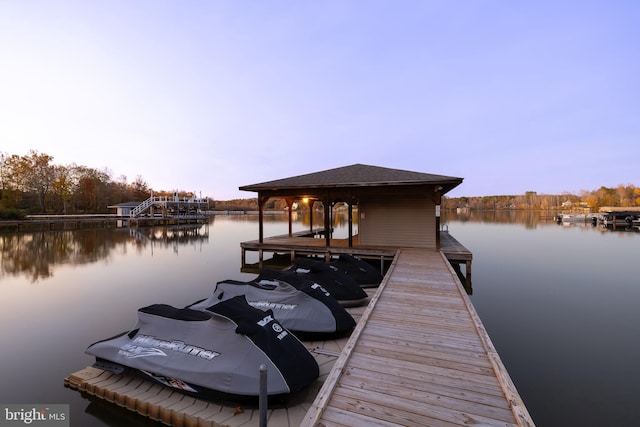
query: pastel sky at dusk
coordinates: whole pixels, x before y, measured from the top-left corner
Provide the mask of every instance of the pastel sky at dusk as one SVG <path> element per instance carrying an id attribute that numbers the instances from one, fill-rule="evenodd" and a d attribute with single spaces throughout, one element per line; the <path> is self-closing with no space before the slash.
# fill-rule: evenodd
<path id="1" fill-rule="evenodd" d="M 155 190 L 187 190 L 220 200 L 254 197 L 255 193 L 238 191 L 241 186 L 358 163 L 460 177 L 465 181 L 448 196 L 522 194 L 526 191 L 553 194 L 640 183 L 640 1 L 348 1 L 144 1 L 0 0 L 0 153 L 24 155 L 31 149 L 53 156 L 55 164 L 77 164 L 111 172 L 113 180 L 124 174 L 130 183 L 140 176 Z"/>

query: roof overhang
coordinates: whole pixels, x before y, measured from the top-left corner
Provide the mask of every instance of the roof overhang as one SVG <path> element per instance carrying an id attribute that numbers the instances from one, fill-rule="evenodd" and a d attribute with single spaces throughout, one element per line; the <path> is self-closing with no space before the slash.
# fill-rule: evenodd
<path id="1" fill-rule="evenodd" d="M 239 187 L 240 190 L 258 192 L 261 196 L 274 197 L 324 197 L 328 193 L 335 195 L 339 193 L 355 195 L 373 194 L 410 193 L 440 192 L 440 194 L 445 194 L 462 183 L 463 178 L 422 173 L 357 164 L 344 167 Z"/>

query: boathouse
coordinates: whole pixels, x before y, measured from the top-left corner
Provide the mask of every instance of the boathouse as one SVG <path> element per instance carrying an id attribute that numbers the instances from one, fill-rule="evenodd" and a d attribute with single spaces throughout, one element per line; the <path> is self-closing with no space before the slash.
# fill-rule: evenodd
<path id="1" fill-rule="evenodd" d="M 327 259 L 334 255 L 346 253 L 369 259 L 380 259 L 382 264 L 394 257 L 398 248 L 414 248 L 441 251 L 455 269 L 468 292 L 471 293 L 471 270 L 472 254 L 446 231 L 440 229 L 440 208 L 442 196 L 463 182 L 463 178 L 417 172 L 360 164 L 348 166 L 240 187 L 241 190 L 258 192 L 259 216 L 259 239 L 241 243 L 243 271 L 251 272 L 255 266 L 246 263 L 246 251 L 258 252 L 258 268 L 263 266 L 263 252 L 280 253 L 288 251 L 292 259 L 300 255 L 323 255 Z M 285 236 L 274 236 L 265 238 L 263 231 L 263 217 L 265 205 L 272 198 L 285 200 L 289 209 L 289 233 Z M 313 211 L 315 203 L 320 203 L 324 211 L 324 223 L 319 230 L 325 239 L 309 238 L 318 235 L 311 222 L 309 232 L 292 233 L 292 213 L 294 205 L 300 201 L 308 203 Z M 339 203 L 347 204 L 348 214 L 348 238 L 342 239 L 332 238 L 332 221 L 333 207 Z M 357 215 L 357 233 L 354 233 L 354 215 Z M 462 273 L 461 265 L 466 267 Z"/>
<path id="2" fill-rule="evenodd" d="M 358 164 L 240 187 L 241 190 L 258 192 L 259 217 L 259 243 L 264 242 L 263 229 L 263 212 L 266 202 L 274 197 L 285 200 L 291 214 L 294 202 L 301 200 L 307 201 L 312 206 L 319 201 L 324 209 L 325 246 L 331 247 L 331 209 L 336 203 L 343 202 L 348 205 L 348 247 L 407 247 L 439 249 L 440 241 L 440 206 L 442 196 L 463 182 L 462 178 Z M 354 207 L 357 207 L 358 221 L 358 235 L 353 236 L 353 221 Z"/>

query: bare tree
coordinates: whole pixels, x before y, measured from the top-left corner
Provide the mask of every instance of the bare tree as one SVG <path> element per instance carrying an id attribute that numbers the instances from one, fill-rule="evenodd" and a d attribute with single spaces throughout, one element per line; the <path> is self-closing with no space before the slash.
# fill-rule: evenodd
<path id="1" fill-rule="evenodd" d="M 46 212 L 46 201 L 53 184 L 55 177 L 55 168 L 52 164 L 53 157 L 46 154 L 41 154 L 31 149 L 28 156 L 24 157 L 26 172 L 26 190 L 34 192 L 37 196 L 41 213 Z"/>

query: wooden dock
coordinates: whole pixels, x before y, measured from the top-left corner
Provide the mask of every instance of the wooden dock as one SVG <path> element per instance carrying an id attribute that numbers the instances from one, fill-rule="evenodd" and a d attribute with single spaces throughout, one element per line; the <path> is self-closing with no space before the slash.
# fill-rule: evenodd
<path id="1" fill-rule="evenodd" d="M 331 256 L 339 255 L 345 253 L 371 260 L 380 260 L 382 272 L 386 261 L 392 260 L 396 256 L 397 247 L 375 247 L 363 246 L 359 244 L 357 235 L 352 237 L 353 247 L 348 247 L 348 239 L 330 238 L 331 245 L 327 247 L 324 238 L 313 238 L 324 235 L 324 229 L 320 228 L 313 231 L 296 232 L 291 235 L 282 235 L 265 238 L 262 243 L 257 240 L 241 242 L 241 259 L 242 271 L 257 274 L 262 266 L 273 262 L 273 258 L 265 262 L 264 253 L 289 253 L 291 262 L 297 256 L 313 255 L 325 257 L 328 261 Z M 472 293 L 471 269 L 473 256 L 471 252 L 459 242 L 446 230 L 441 230 L 440 235 L 440 249 L 454 269 L 468 294 Z M 248 251 L 258 252 L 258 262 L 254 264 L 248 264 L 246 255 Z M 460 265 L 465 265 L 465 272 L 461 270 Z M 276 264 L 283 261 L 279 259 Z"/>
<path id="2" fill-rule="evenodd" d="M 365 258 L 375 259 L 384 258 L 390 259 L 394 257 L 397 249 L 392 247 L 375 247 L 363 246 L 358 244 L 358 236 L 353 236 L 353 247 L 348 247 L 348 239 L 344 238 L 330 238 L 331 246 L 326 246 L 325 238 L 317 238 L 324 235 L 325 230 L 321 228 L 313 231 L 305 231 L 293 233 L 290 235 L 282 235 L 265 238 L 263 242 L 257 240 L 241 242 L 242 258 L 242 264 L 245 265 L 246 261 L 246 252 L 251 251 L 258 252 L 259 263 L 263 262 L 263 257 L 264 253 L 280 253 L 289 252 L 292 261 L 296 256 L 315 255 L 323 255 L 327 257 L 346 253 Z"/>
<path id="3" fill-rule="evenodd" d="M 109 214 L 87 214 L 85 215 L 31 215 L 27 219 L 17 220 L 6 220 L 0 221 L 0 229 L 14 229 L 20 231 L 66 230 L 88 228 L 118 228 L 125 227 L 132 228 L 148 226 L 164 226 L 188 224 L 204 224 L 208 218 L 204 215 L 188 215 L 161 217 L 138 217 L 134 218 L 118 216 Z"/>
<path id="4" fill-rule="evenodd" d="M 456 274 L 444 255 L 438 251 L 414 249 L 400 249 L 381 285 L 372 291 L 369 306 L 355 308 L 354 317 L 361 319 L 349 339 L 306 344 L 321 366 L 321 378 L 301 395 L 295 397 L 290 404 L 269 410 L 268 423 L 274 426 L 343 426 L 366 425 L 391 426 L 453 426 L 457 425 L 530 426 L 534 424 Z M 86 394 L 109 401 L 171 426 L 215 427 L 220 426 L 259 426 L 258 409 L 236 407 L 197 400 L 145 381 L 87 368 L 67 377 L 65 384 Z"/>
<path id="5" fill-rule="evenodd" d="M 355 425 L 420 426 L 484 425 L 489 426 L 532 426 L 533 422 L 455 273 L 439 252 L 412 249 L 400 251 L 385 278 L 303 421 L 302 426 L 350 426 Z"/>

